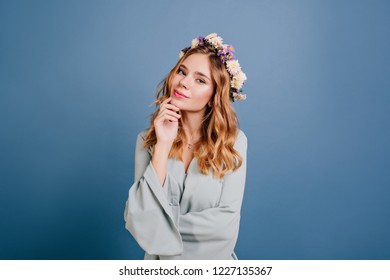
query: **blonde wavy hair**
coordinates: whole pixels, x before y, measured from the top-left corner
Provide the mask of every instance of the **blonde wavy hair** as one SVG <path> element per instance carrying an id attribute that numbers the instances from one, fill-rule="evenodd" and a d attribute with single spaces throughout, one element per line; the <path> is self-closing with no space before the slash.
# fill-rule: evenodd
<path id="1" fill-rule="evenodd" d="M 210 61 L 211 75 L 215 91 L 211 100 L 211 106 L 207 106 L 204 118 L 202 124 L 201 137 L 198 143 L 193 147 L 194 151 L 194 156 L 198 161 L 198 166 L 202 174 L 208 175 L 211 169 L 215 178 L 221 179 L 230 171 L 234 171 L 240 167 L 242 163 L 242 159 L 240 155 L 233 147 L 237 138 L 238 128 L 238 122 L 236 113 L 231 104 L 232 100 L 230 93 L 230 77 L 224 65 L 214 51 L 208 46 L 199 46 L 189 50 L 178 62 L 161 83 L 157 93 L 155 104 L 159 105 L 166 99 L 170 97 L 172 80 L 179 70 L 179 68 L 186 58 L 195 53 L 207 55 Z M 177 136 L 172 146 L 169 157 L 182 160 L 182 154 L 184 147 L 184 140 L 187 140 L 183 128 L 181 119 L 179 119 L 179 126 Z M 151 149 L 152 153 L 157 140 L 154 124 L 154 120 L 158 114 L 158 110 L 152 114 L 149 128 L 146 134 L 146 138 L 144 144 L 144 148 Z"/>

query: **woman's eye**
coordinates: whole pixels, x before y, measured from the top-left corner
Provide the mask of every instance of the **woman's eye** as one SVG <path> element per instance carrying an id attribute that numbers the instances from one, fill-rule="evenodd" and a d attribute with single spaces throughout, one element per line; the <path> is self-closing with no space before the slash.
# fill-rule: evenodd
<path id="1" fill-rule="evenodd" d="M 185 72 L 181 69 L 179 69 L 178 72 L 178 74 L 183 75 L 185 75 Z"/>
<path id="2" fill-rule="evenodd" d="M 201 79 L 197 79 L 197 82 L 201 84 L 205 84 L 205 81 Z"/>

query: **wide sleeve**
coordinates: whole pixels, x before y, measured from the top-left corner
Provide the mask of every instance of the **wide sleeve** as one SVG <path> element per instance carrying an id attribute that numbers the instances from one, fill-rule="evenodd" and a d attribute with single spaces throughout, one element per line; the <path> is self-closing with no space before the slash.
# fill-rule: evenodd
<path id="1" fill-rule="evenodd" d="M 233 251 L 237 237 L 239 228 L 240 214 L 245 185 L 246 175 L 247 138 L 244 133 L 240 131 L 234 147 L 238 151 L 242 158 L 242 164 L 239 169 L 226 175 L 223 180 L 222 191 L 219 204 L 217 207 L 207 209 L 197 212 L 190 212 L 180 216 L 179 223 L 180 231 L 183 241 L 196 242 L 206 241 L 209 245 L 211 241 L 218 241 L 224 243 Z"/>
<path id="2" fill-rule="evenodd" d="M 172 209 L 168 202 L 167 196 L 160 182 L 151 162 L 151 158 L 147 149 L 143 148 L 144 139 L 142 132 L 137 138 L 135 157 L 135 181 L 130 189 L 124 215 L 125 221 L 125 226 L 130 232 L 143 250 L 151 255 L 176 255 L 181 254 L 183 247 L 182 240 L 176 224 Z M 170 181 L 167 174 L 166 185 Z"/>

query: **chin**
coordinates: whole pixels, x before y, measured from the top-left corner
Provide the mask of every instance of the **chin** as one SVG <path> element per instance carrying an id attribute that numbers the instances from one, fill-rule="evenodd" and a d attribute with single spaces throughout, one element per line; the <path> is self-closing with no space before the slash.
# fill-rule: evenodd
<path id="1" fill-rule="evenodd" d="M 173 105 L 174 105 L 180 109 L 182 109 L 183 106 L 182 106 L 181 102 L 177 100 L 174 98 L 169 102 Z"/>

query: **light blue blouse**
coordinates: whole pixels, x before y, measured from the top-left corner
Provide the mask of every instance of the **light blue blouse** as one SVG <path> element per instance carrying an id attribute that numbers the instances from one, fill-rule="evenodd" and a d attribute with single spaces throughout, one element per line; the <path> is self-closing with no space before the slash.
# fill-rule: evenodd
<path id="1" fill-rule="evenodd" d="M 213 177 L 212 172 L 207 176 L 202 174 L 198 168 L 196 157 L 192 160 L 186 173 L 182 161 L 172 159 L 168 160 L 167 172 L 164 186 L 161 185 L 151 162 L 150 151 L 143 148 L 146 131 L 141 132 L 137 138 L 135 157 L 135 182 L 130 188 L 124 216 L 127 228 L 141 247 L 145 252 L 145 259 L 159 259 L 163 260 L 186 259 L 236 259 L 234 250 L 239 230 L 240 212 L 245 187 L 246 171 L 247 138 L 240 129 L 234 147 L 240 153 L 243 161 L 241 167 L 234 172 L 230 171 L 223 179 L 217 179 Z"/>

